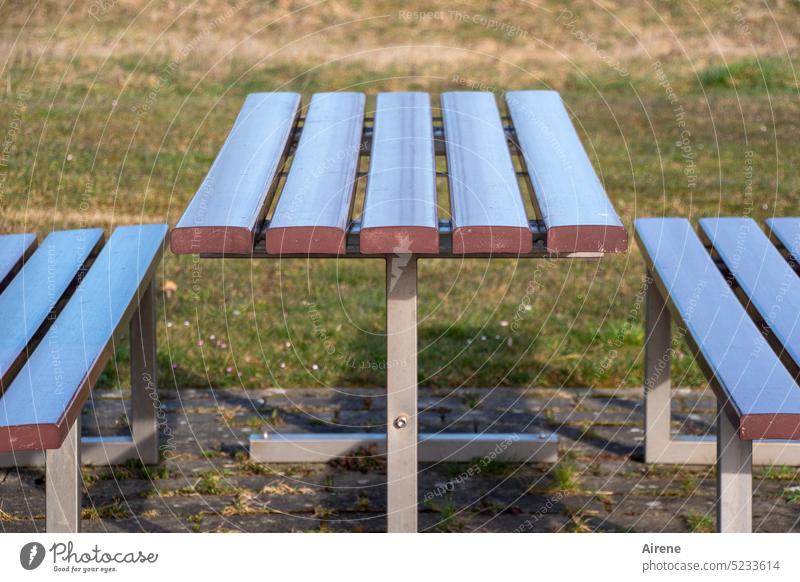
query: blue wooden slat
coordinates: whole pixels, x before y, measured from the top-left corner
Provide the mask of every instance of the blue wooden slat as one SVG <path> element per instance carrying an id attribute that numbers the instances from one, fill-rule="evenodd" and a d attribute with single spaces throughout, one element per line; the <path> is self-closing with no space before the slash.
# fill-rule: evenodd
<path id="1" fill-rule="evenodd" d="M 4 329 L 0 337 L 0 387 L 5 387 L 10 379 L 19 369 L 29 344 L 46 321 L 48 316 L 70 286 L 90 256 L 98 249 L 103 237 L 102 229 L 60 231 L 51 233 L 28 260 L 0 296 L 0 316 Z"/>
<path id="2" fill-rule="evenodd" d="M 117 227 L 58 317 L 0 399 L 0 451 L 50 449 L 59 447 L 112 352 L 114 339 L 136 306 L 136 299 L 154 274 L 168 230 L 167 224 Z"/>
<path id="3" fill-rule="evenodd" d="M 744 309 L 686 219 L 653 219 L 636 220 L 637 237 L 648 265 L 673 309 L 679 315 L 698 350 L 701 365 L 713 376 L 739 418 L 739 430 L 741 438 L 800 438 L 800 389 Z"/>
<path id="4" fill-rule="evenodd" d="M 492 92 L 448 92 L 440 95 L 444 129 L 453 227 L 452 234 L 452 246 L 454 254 L 497 253 L 511 253 L 524 254 L 530 252 L 532 247 L 532 234 L 496 101 Z"/>
<path id="5" fill-rule="evenodd" d="M 534 190 L 537 206 L 547 229 L 547 248 L 554 252 L 623 252 L 627 250 L 627 234 L 597 175 L 557 91 L 514 91 L 506 94 L 506 100 L 518 140 Z"/>
<path id="6" fill-rule="evenodd" d="M 750 218 L 709 218 L 700 220 L 700 225 L 705 236 L 733 276 L 752 305 L 796 364 L 800 366 L 800 279 L 755 221 Z"/>
<path id="7" fill-rule="evenodd" d="M 792 217 L 780 217 L 765 220 L 766 226 L 772 237 L 778 241 L 780 245 L 784 247 L 795 262 L 800 263 L 800 218 Z"/>
<path id="8" fill-rule="evenodd" d="M 377 98 L 369 173 L 367 181 L 363 215 L 360 233 L 360 250 L 361 254 L 439 253 L 439 241 L 436 184 L 436 167 L 434 149 L 432 119 L 429 96 L 425 93 L 380 93 Z"/>
<path id="9" fill-rule="evenodd" d="M 361 150 L 365 97 L 363 93 L 318 93 L 313 96 L 304 122 L 301 136 L 285 183 L 266 233 L 266 251 L 270 254 L 344 254 L 346 250 L 346 232 L 349 222 Z"/>
<path id="10" fill-rule="evenodd" d="M 35 247 L 36 239 L 36 234 L 16 234 L 0 235 L 0 292 L 4 289 L 11 280 L 19 267 Z"/>
<path id="11" fill-rule="evenodd" d="M 175 254 L 192 254 L 222 252 L 248 254 L 252 252 L 254 242 L 271 200 L 271 196 L 290 141 L 291 133 L 299 112 L 300 95 L 293 93 L 255 93 L 248 95 L 225 142 L 195 195 L 171 235 L 171 248 Z"/>

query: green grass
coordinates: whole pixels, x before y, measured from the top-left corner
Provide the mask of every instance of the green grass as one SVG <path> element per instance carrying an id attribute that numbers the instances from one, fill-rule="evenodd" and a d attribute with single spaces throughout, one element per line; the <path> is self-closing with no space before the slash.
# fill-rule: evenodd
<path id="1" fill-rule="evenodd" d="M 465 531 L 467 524 L 463 514 L 455 504 L 449 494 L 444 501 L 439 505 L 433 504 L 434 510 L 439 512 L 439 519 L 435 525 L 435 529 L 440 532 L 449 533 L 456 533 Z"/>
<path id="2" fill-rule="evenodd" d="M 227 484 L 224 475 L 214 470 L 203 472 L 193 487 L 193 491 L 201 495 L 225 495 L 233 493 L 235 489 Z"/>
<path id="3" fill-rule="evenodd" d="M 787 502 L 792 503 L 800 503 L 800 490 L 796 486 L 791 488 L 785 488 L 783 492 L 783 497 Z"/>
<path id="4" fill-rule="evenodd" d="M 101 506 L 93 506 L 81 509 L 81 519 L 88 520 L 97 520 L 101 519 L 108 520 L 119 520 L 131 518 L 132 514 L 125 501 L 115 498 L 111 503 Z"/>
<path id="5" fill-rule="evenodd" d="M 321 90 L 360 90 L 371 96 L 382 90 L 424 90 L 436 95 L 474 82 L 496 90 L 551 87 L 560 89 L 595 166 L 627 227 L 639 216 L 752 215 L 757 221 L 772 215 L 796 214 L 800 189 L 797 88 L 791 61 L 775 30 L 790 38 L 800 23 L 795 4 L 775 15 L 747 14 L 747 38 L 728 9 L 715 2 L 668 3 L 657 12 L 633 2 L 619 3 L 614 15 L 636 29 L 650 56 L 634 47 L 629 30 L 590 2 L 575 2 L 576 30 L 597 32 L 598 47 L 619 58 L 628 74 L 621 77 L 557 20 L 559 5 L 537 9 L 512 3 L 494 6 L 456 1 L 449 9 L 519 26 L 526 34 L 513 36 L 454 17 L 416 21 L 401 17 L 400 10 L 424 9 L 399 2 L 343 3 L 287 17 L 288 8 L 244 6 L 206 34 L 203 27 L 230 6 L 220 1 L 190 9 L 180 18 L 161 7 L 112 6 L 97 22 L 86 16 L 92 2 L 77 2 L 69 12 L 54 2 L 32 13 L 0 7 L 0 37 L 12 48 L 0 78 L 0 139 L 7 154 L 0 165 L 0 228 L 3 232 L 94 226 L 106 228 L 135 221 L 176 223 L 212 162 L 246 93 L 287 89 L 308 95 Z M 176 290 L 159 298 L 159 375 L 164 387 L 372 386 L 385 384 L 384 273 L 382 261 L 199 261 L 166 253 L 158 277 Z M 616 386 L 642 383 L 642 306 L 636 302 L 643 276 L 641 256 L 633 243 L 629 254 L 596 262 L 422 261 L 420 267 L 419 381 L 426 386 Z M 674 383 L 701 386 L 703 378 L 685 345 L 679 343 L 674 364 Z M 127 385 L 130 352 L 123 344 L 99 381 L 107 389 Z M 676 106 L 682 110 L 691 138 L 696 180 L 687 179 Z M 657 59 L 678 101 L 671 103 L 652 66 Z M 320 327 L 336 348 L 332 352 L 312 326 L 313 311 L 321 314 Z M 759 58 L 726 47 L 756 46 Z M 507 325 L 519 311 L 521 318 L 515 333 Z M 409 54 L 395 47 L 413 44 Z"/>
<path id="6" fill-rule="evenodd" d="M 785 465 L 776 466 L 771 465 L 762 469 L 760 476 L 764 479 L 787 481 L 794 481 L 800 479 L 800 472 L 797 468 Z"/>
<path id="7" fill-rule="evenodd" d="M 694 533 L 712 533 L 714 530 L 714 523 L 712 517 L 706 514 L 702 514 L 697 512 L 689 512 L 683 516 L 683 519 L 687 528 Z"/>
<path id="8" fill-rule="evenodd" d="M 579 469 L 572 455 L 568 453 L 560 458 L 550 471 L 551 480 L 549 487 L 551 491 L 565 493 L 578 491 L 580 488 L 580 480 Z"/>
<path id="9" fill-rule="evenodd" d="M 703 70 L 699 76 L 700 83 L 707 89 L 735 89 L 759 92 L 765 90 L 774 91 L 797 90 L 798 85 L 797 74 L 793 69 L 791 61 L 768 57 L 764 59 L 751 59 L 739 60 L 720 65 L 713 65 Z"/>
<path id="10" fill-rule="evenodd" d="M 580 512 L 576 512 L 568 511 L 570 520 L 563 530 L 567 533 L 589 533 L 592 531 L 591 526 L 587 518 Z"/>

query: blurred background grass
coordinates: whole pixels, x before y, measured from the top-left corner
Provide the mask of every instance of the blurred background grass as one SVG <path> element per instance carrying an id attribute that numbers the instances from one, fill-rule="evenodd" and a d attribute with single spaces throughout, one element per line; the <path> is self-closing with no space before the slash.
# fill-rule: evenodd
<path id="1" fill-rule="evenodd" d="M 0 9 L 0 42 L 3 46 L 0 85 L 0 232 L 47 231 L 63 228 L 177 221 L 215 156 L 246 94 L 255 91 L 356 91 L 425 90 L 433 95 L 458 88 L 502 91 L 525 88 L 559 89 L 598 172 L 628 229 L 637 216 L 751 215 L 758 221 L 773 215 L 798 215 L 798 85 L 794 62 L 798 52 L 800 3 L 783 1 L 770 6 L 708 0 L 689 2 L 577 1 L 566 11 L 554 2 L 449 2 L 431 10 L 429 2 L 155 2 L 96 0 L 92 2 L 5 2 Z M 162 386 L 223 386 L 263 387 L 384 385 L 385 371 L 383 263 L 379 261 L 203 261 L 166 254 L 160 273 L 159 354 Z M 420 381 L 422 385 L 616 386 L 642 383 L 642 263 L 634 245 L 628 255 L 593 261 L 422 261 L 420 291 Z M 703 381 L 686 348 L 678 345 L 676 382 L 695 386 Z M 107 387 L 126 382 L 127 349 L 123 346 L 103 379 Z"/>

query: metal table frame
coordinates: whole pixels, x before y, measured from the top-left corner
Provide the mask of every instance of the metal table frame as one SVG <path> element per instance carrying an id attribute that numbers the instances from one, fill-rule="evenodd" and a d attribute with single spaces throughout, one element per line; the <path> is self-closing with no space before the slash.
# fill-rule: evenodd
<path id="1" fill-rule="evenodd" d="M 348 230 L 347 251 L 342 259 L 384 259 L 386 267 L 386 310 L 387 360 L 397 365 L 387 366 L 387 434 L 361 433 L 316 434 L 312 433 L 271 433 L 250 436 L 250 456 L 252 460 L 267 463 L 326 462 L 367 447 L 387 457 L 387 507 L 389 532 L 417 532 L 417 462 L 466 462 L 489 455 L 501 461 L 556 463 L 558 455 L 558 440 L 555 434 L 481 433 L 418 433 L 417 412 L 417 263 L 419 259 L 525 258 L 598 259 L 605 255 L 597 252 L 547 253 L 544 244 L 545 228 L 537 221 L 532 221 L 533 252 L 523 255 L 453 255 L 451 247 L 451 227 L 449 221 L 439 221 L 440 253 L 435 255 L 399 255 L 380 257 L 359 254 L 360 223 L 355 221 Z M 200 254 L 201 258 L 254 259 L 280 260 L 287 258 L 313 258 L 314 254 L 278 257 L 266 255 L 264 233 L 269 225 L 264 223 L 252 254 Z M 318 257 L 332 259 L 328 254 Z"/>

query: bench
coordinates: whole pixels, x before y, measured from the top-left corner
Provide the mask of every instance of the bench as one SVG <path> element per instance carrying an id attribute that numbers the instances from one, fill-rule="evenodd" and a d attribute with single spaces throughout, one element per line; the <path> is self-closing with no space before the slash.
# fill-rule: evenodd
<path id="1" fill-rule="evenodd" d="M 700 220 L 700 237 L 696 234 L 688 220 L 680 218 L 648 218 L 635 221 L 636 236 L 647 266 L 645 384 L 646 430 L 645 457 L 647 462 L 692 463 L 710 462 L 714 445 L 706 440 L 672 438 L 670 423 L 670 367 L 672 344 L 671 316 L 675 318 L 718 400 L 716 423 L 717 525 L 719 532 L 752 531 L 752 468 L 754 451 L 761 454 L 760 461 L 770 463 L 796 459 L 800 441 L 800 388 L 796 381 L 800 363 L 800 281 L 793 265 L 784 255 L 797 257 L 797 242 L 800 238 L 800 219 L 767 221 L 770 237 L 751 218 L 710 218 Z"/>
<path id="2" fill-rule="evenodd" d="M 16 272 L 0 291 L 0 316 L 5 329 L 0 339 L 0 452 L 5 453 L 5 464 L 24 465 L 45 461 L 47 532 L 79 532 L 82 448 L 89 448 L 89 461 L 109 463 L 134 456 L 145 463 L 158 462 L 156 411 L 150 396 L 156 389 L 155 299 L 154 276 L 168 231 L 167 225 L 156 224 L 118 227 L 103 247 L 103 232 L 99 228 L 52 232 L 31 254 L 31 235 L 0 237 L 0 258 Z M 129 322 L 130 328 L 132 379 L 132 438 L 97 438 L 81 443 L 81 410 Z"/>

